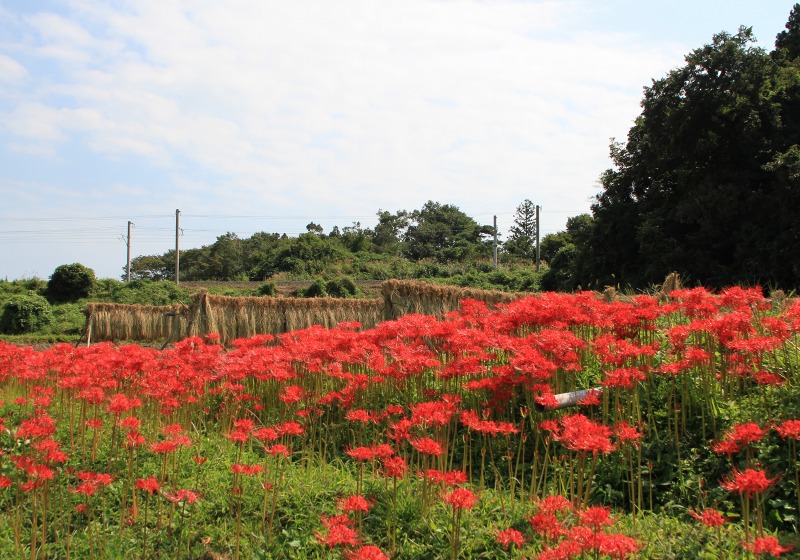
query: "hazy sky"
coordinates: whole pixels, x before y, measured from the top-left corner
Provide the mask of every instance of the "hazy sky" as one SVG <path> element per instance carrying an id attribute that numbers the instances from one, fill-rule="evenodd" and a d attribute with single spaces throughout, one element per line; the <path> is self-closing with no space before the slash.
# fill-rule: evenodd
<path id="1" fill-rule="evenodd" d="M 714 33 L 752 26 L 761 46 L 769 50 L 795 2 L 786 0 L 373 0 L 130 0 L 0 1 L 0 278 L 48 277 L 57 265 L 78 262 L 94 269 L 99 277 L 121 277 L 125 263 L 127 221 L 133 221 L 132 254 L 160 254 L 175 247 L 175 209 L 181 209 L 181 248 L 198 247 L 229 231 L 246 238 L 258 231 L 299 234 L 311 220 L 324 226 L 375 225 L 377 211 L 415 210 L 429 200 L 452 204 L 485 225 L 496 215 L 501 234 L 507 235 L 516 208 L 526 197 L 542 207 L 542 234 L 563 230 L 568 217 L 588 212 L 601 173 L 610 166 L 609 139 L 623 140 L 639 111 L 643 88 L 683 63 L 684 55 L 710 41 Z"/>

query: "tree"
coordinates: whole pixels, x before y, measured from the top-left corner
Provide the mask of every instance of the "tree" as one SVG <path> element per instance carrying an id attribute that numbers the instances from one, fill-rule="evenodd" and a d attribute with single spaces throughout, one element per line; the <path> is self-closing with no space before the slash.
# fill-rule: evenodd
<path id="1" fill-rule="evenodd" d="M 797 208 L 800 185 L 778 162 L 791 160 L 791 147 L 798 142 L 798 69 L 752 46 L 752 29 L 742 27 L 736 35 L 719 33 L 711 43 L 686 55 L 686 64 L 646 88 L 641 113 L 630 130 L 626 144 L 611 144 L 611 156 L 615 166 L 600 177 L 602 189 L 592 206 L 594 223 L 586 243 L 577 248 L 583 264 L 574 281 L 586 287 L 620 283 L 640 287 L 660 282 L 671 271 L 713 288 L 741 282 L 794 287 L 800 278 L 798 224 L 787 208 Z"/>
<path id="2" fill-rule="evenodd" d="M 773 53 L 790 60 L 796 60 L 800 54 L 800 4 L 795 4 L 790 13 L 790 16 L 784 30 L 777 35 L 775 45 L 775 52 Z"/>
<path id="3" fill-rule="evenodd" d="M 429 200 L 420 210 L 416 210 L 409 216 L 412 223 L 407 229 L 404 240 L 406 244 L 405 252 L 407 257 L 413 260 L 432 259 L 442 262 L 463 261 L 476 256 L 489 256 L 491 247 L 482 243 L 482 235 L 493 230 L 489 227 L 480 225 L 453 205 L 443 205 Z"/>
<path id="4" fill-rule="evenodd" d="M 95 282 L 95 274 L 93 270 L 79 263 L 72 263 L 74 264 L 62 265 L 56 268 L 50 278 L 46 290 L 46 297 L 52 302 L 71 302 L 88 296 Z"/>
<path id="5" fill-rule="evenodd" d="M 515 214 L 514 225 L 510 228 L 508 240 L 503 244 L 504 250 L 511 255 L 523 258 L 535 259 L 536 239 L 537 234 L 536 211 L 536 207 L 529 199 L 525 199 L 517 208 Z"/>
<path id="6" fill-rule="evenodd" d="M 394 215 L 387 211 L 379 210 L 377 214 L 379 219 L 378 223 L 373 230 L 373 246 L 377 252 L 385 254 L 398 255 L 404 248 L 404 244 L 403 240 L 409 224 L 409 214 L 405 210 L 397 211 Z"/>

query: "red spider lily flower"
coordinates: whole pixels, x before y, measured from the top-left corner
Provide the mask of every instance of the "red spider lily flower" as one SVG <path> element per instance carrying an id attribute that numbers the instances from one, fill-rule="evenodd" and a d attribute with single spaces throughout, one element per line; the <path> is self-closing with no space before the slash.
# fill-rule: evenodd
<path id="1" fill-rule="evenodd" d="M 74 511 L 77 513 L 83 513 L 83 514 L 87 513 L 88 509 L 87 505 L 85 504 L 77 504 L 79 505 L 75 506 Z"/>
<path id="2" fill-rule="evenodd" d="M 608 556 L 615 559 L 624 559 L 636 553 L 640 548 L 635 539 L 621 534 L 598 533 L 596 536 L 597 541 L 597 550 L 601 555 Z"/>
<path id="3" fill-rule="evenodd" d="M 724 439 L 718 442 L 712 443 L 711 447 L 712 451 L 719 454 L 723 454 L 731 458 L 735 454 L 741 451 L 742 447 L 735 441 L 731 439 Z"/>
<path id="4" fill-rule="evenodd" d="M 389 457 L 383 460 L 383 465 L 385 476 L 396 478 L 402 478 L 408 470 L 408 466 L 403 458 L 399 456 L 395 456 L 393 457 Z"/>
<path id="5" fill-rule="evenodd" d="M 264 427 L 253 431 L 252 436 L 257 439 L 263 443 L 275 441 L 280 438 L 277 430 L 273 428 L 269 427 Z"/>
<path id="6" fill-rule="evenodd" d="M 142 403 L 140 399 L 136 398 L 129 398 L 125 393 L 119 393 L 110 397 L 106 408 L 112 415 L 119 415 L 130 411 L 131 409 L 141 407 Z"/>
<path id="7" fill-rule="evenodd" d="M 512 528 L 508 528 L 503 530 L 498 531 L 495 536 L 497 542 L 503 546 L 503 548 L 507 550 L 512 543 L 519 548 L 521 548 L 526 540 L 521 532 Z"/>
<path id="8" fill-rule="evenodd" d="M 135 481 L 135 487 L 146 491 L 153 495 L 158 492 L 159 492 L 160 486 L 155 477 L 151 477 L 147 478 L 140 478 Z"/>
<path id="9" fill-rule="evenodd" d="M 6 476 L 0 475 L 0 489 L 4 489 L 10 487 L 12 483 L 12 479 Z"/>
<path id="10" fill-rule="evenodd" d="M 411 419 L 412 424 L 417 425 L 440 426 L 448 424 L 454 414 L 458 410 L 455 404 L 442 401 L 432 401 L 430 402 L 424 402 L 411 406 L 411 410 L 412 414 Z"/>
<path id="11" fill-rule="evenodd" d="M 348 411 L 345 415 L 345 419 L 349 421 L 355 422 L 368 423 L 375 420 L 373 414 L 366 410 L 359 409 Z"/>
<path id="12" fill-rule="evenodd" d="M 554 540 L 566 533 L 566 529 L 562 523 L 554 513 L 547 511 L 541 511 L 530 517 L 528 520 L 533 530 L 538 534 L 549 540 Z"/>
<path id="13" fill-rule="evenodd" d="M 305 427 L 299 423 L 294 421 L 288 421 L 276 425 L 276 429 L 280 435 L 285 435 L 294 437 L 303 435 L 305 432 Z"/>
<path id="14" fill-rule="evenodd" d="M 578 401 L 578 405 L 582 407 L 599 406 L 601 403 L 600 397 L 602 393 L 598 390 L 592 390 L 587 391 L 586 396 L 582 399 Z"/>
<path id="15" fill-rule="evenodd" d="M 632 389 L 647 378 L 645 373 L 638 369 L 634 368 L 616 368 L 616 369 L 606 372 L 604 378 L 601 382 L 601 385 L 611 388 L 617 388 Z"/>
<path id="16" fill-rule="evenodd" d="M 128 447 L 139 447 L 143 446 L 146 442 L 146 440 L 142 434 L 136 430 L 131 430 L 127 432 L 125 445 Z"/>
<path id="17" fill-rule="evenodd" d="M 238 474 L 242 474 L 250 476 L 255 475 L 264 471 L 264 469 L 261 465 L 255 464 L 242 464 L 236 463 L 231 466 L 231 471 Z"/>
<path id="18" fill-rule="evenodd" d="M 641 438 L 643 434 L 623 421 L 621 421 L 613 426 L 613 433 L 616 435 L 620 442 L 633 442 L 635 445 Z"/>
<path id="19" fill-rule="evenodd" d="M 90 481 L 80 483 L 76 488 L 70 489 L 70 492 L 78 494 L 83 494 L 87 496 L 87 497 L 91 496 L 97 492 L 98 486 L 94 482 Z"/>
<path id="20" fill-rule="evenodd" d="M 193 455 L 192 460 L 198 465 L 203 465 L 208 459 L 209 458 L 198 455 Z"/>
<path id="21" fill-rule="evenodd" d="M 188 504 L 192 504 L 200 498 L 195 493 L 187 489 L 179 489 L 174 495 L 163 492 L 162 491 L 162 495 L 168 499 L 171 503 L 175 503 L 184 502 Z"/>
<path id="22" fill-rule="evenodd" d="M 293 404 L 299 402 L 304 398 L 305 394 L 302 388 L 296 385 L 285 386 L 279 398 L 284 404 L 288 405 Z"/>
<path id="23" fill-rule="evenodd" d="M 734 469 L 731 475 L 721 481 L 721 485 L 725 490 L 738 492 L 740 494 L 745 494 L 750 497 L 756 494 L 764 493 L 778 478 L 769 479 L 763 470 L 746 469 L 743 473 Z"/>
<path id="24" fill-rule="evenodd" d="M 727 523 L 727 518 L 722 515 L 722 513 L 717 510 L 711 508 L 707 508 L 700 514 L 691 510 L 688 512 L 692 517 L 702 524 L 709 527 L 717 527 Z"/>
<path id="25" fill-rule="evenodd" d="M 254 426 L 254 422 L 249 419 L 238 419 L 233 422 L 234 431 L 239 431 L 249 433 L 253 430 Z"/>
<path id="26" fill-rule="evenodd" d="M 584 553 L 584 546 L 573 540 L 562 540 L 556 548 L 546 548 L 537 556 L 537 560 L 566 560 L 571 558 L 575 558 Z"/>
<path id="27" fill-rule="evenodd" d="M 614 445 L 609 438 L 612 433 L 611 428 L 594 422 L 581 414 L 574 414 L 560 418 L 562 431 L 557 438 L 568 449 L 593 453 L 595 456 L 599 453 L 607 454 L 614 450 Z"/>
<path id="28" fill-rule="evenodd" d="M 536 502 L 540 511 L 542 512 L 555 514 L 561 512 L 568 512 L 572 511 L 573 507 L 572 503 L 566 497 L 556 494 L 558 495 L 550 495 Z"/>
<path id="29" fill-rule="evenodd" d="M 610 516 L 611 510 L 602 506 L 592 506 L 578 513 L 581 523 L 590 527 L 596 531 L 598 531 L 601 527 L 613 524 L 613 520 Z"/>
<path id="30" fill-rule="evenodd" d="M 365 545 L 351 552 L 346 556 L 347 560 L 389 560 L 388 556 L 382 552 L 379 547 L 372 545 Z"/>
<path id="31" fill-rule="evenodd" d="M 775 427 L 775 431 L 784 439 L 794 439 L 800 441 L 800 420 L 794 419 L 784 421 L 781 425 Z"/>
<path id="32" fill-rule="evenodd" d="M 764 554 L 769 554 L 776 557 L 780 557 L 784 553 L 792 550 L 794 546 L 783 547 L 775 536 L 765 536 L 763 537 L 757 538 L 750 544 L 745 543 L 745 547 L 757 555 Z"/>
<path id="33" fill-rule="evenodd" d="M 455 509 L 472 509 L 474 506 L 476 501 L 476 497 L 473 491 L 463 488 L 455 488 L 451 493 L 445 494 L 443 498 L 445 502 L 449 504 Z"/>
<path id="34" fill-rule="evenodd" d="M 428 455 L 440 456 L 443 452 L 441 445 L 432 439 L 427 437 L 418 438 L 409 440 L 412 446 L 420 453 Z"/>
<path id="35" fill-rule="evenodd" d="M 345 450 L 345 453 L 350 456 L 357 461 L 372 461 L 375 457 L 375 452 L 373 448 L 364 446 L 363 446 Z"/>
<path id="36" fill-rule="evenodd" d="M 727 439 L 731 439 L 742 445 L 746 445 L 760 441 L 765 436 L 765 431 L 759 427 L 756 423 L 751 422 L 735 425 L 727 435 Z"/>
<path id="37" fill-rule="evenodd" d="M 178 448 L 177 444 L 171 441 L 163 441 L 151 445 L 151 452 L 158 454 L 168 454 L 173 452 Z"/>
<path id="38" fill-rule="evenodd" d="M 315 533 L 318 542 L 325 544 L 332 548 L 338 546 L 357 546 L 360 541 L 358 534 L 350 525 L 352 521 L 345 515 L 331 517 L 321 516 L 321 520 L 327 529 L 327 534 Z"/>
<path id="39" fill-rule="evenodd" d="M 226 437 L 236 443 L 242 444 L 246 442 L 249 438 L 248 433 L 245 431 L 240 430 L 236 430 L 226 435 Z"/>
<path id="40" fill-rule="evenodd" d="M 273 456 L 281 455 L 287 458 L 291 453 L 290 449 L 285 445 L 281 444 L 277 444 L 269 448 L 265 448 L 265 452 Z"/>
<path id="41" fill-rule="evenodd" d="M 56 429 L 55 421 L 46 412 L 42 412 L 33 417 L 23 420 L 19 425 L 16 435 L 17 439 L 45 439 L 49 438 L 55 433 Z"/>
<path id="42" fill-rule="evenodd" d="M 363 496 L 355 494 L 345 499 L 340 499 L 337 504 L 339 509 L 344 512 L 369 512 L 371 505 Z"/>
<path id="43" fill-rule="evenodd" d="M 119 422 L 119 426 L 128 429 L 134 430 L 139 428 L 141 424 L 140 420 L 136 416 L 127 417 Z"/>
<path id="44" fill-rule="evenodd" d="M 535 397 L 534 400 L 535 403 L 541 406 L 546 410 L 552 410 L 556 409 L 560 405 L 554 394 L 547 392 Z"/>
<path id="45" fill-rule="evenodd" d="M 16 399 L 15 397 L 14 403 L 19 406 L 23 406 L 23 405 L 27 404 L 28 401 L 29 400 L 24 397 L 17 397 Z"/>
<path id="46" fill-rule="evenodd" d="M 97 429 L 102 427 L 103 423 L 104 422 L 100 419 L 91 419 L 86 422 L 86 426 L 90 428 Z"/>

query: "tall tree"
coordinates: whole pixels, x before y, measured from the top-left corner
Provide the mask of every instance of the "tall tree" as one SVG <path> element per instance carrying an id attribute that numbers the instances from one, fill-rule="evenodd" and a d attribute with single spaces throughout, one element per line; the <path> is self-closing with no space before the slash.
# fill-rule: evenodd
<path id="1" fill-rule="evenodd" d="M 741 283 L 795 286 L 800 276 L 800 250 L 797 242 L 798 222 L 786 215 L 786 204 L 797 200 L 799 185 L 783 163 L 792 162 L 793 145 L 797 143 L 798 70 L 754 47 L 751 29 L 742 27 L 736 35 L 720 33 L 710 43 L 686 56 L 686 65 L 674 70 L 645 90 L 642 113 L 630 130 L 626 144 L 612 144 L 611 155 L 615 168 L 601 175 L 602 190 L 592 206 L 594 222 L 588 242 L 579 249 L 585 264 L 575 281 L 586 287 L 620 283 L 642 286 L 658 282 L 675 269 L 688 279 L 713 287 Z"/>
<path id="2" fill-rule="evenodd" d="M 535 258 L 535 250 L 537 229 L 536 216 L 536 207 L 529 199 L 525 199 L 517 208 L 515 214 L 514 223 L 510 229 L 508 239 L 503 245 L 504 251 L 511 255 L 523 258 Z"/>
<path id="3" fill-rule="evenodd" d="M 416 210 L 409 216 L 412 223 L 405 232 L 406 256 L 414 261 L 428 258 L 443 262 L 461 261 L 478 256 L 489 256 L 489 247 L 483 244 L 481 236 L 492 229 L 479 225 L 476 221 L 459 210 L 456 206 L 428 201 L 420 210 Z"/>

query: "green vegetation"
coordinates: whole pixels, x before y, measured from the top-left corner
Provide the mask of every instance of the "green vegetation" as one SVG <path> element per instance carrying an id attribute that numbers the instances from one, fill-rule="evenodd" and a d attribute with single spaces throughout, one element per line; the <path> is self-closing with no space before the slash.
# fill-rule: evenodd
<path id="1" fill-rule="evenodd" d="M 73 302 L 88 297 L 95 283 L 95 274 L 93 270 L 79 263 L 75 263 L 67 265 L 62 265 L 56 268 L 48 281 L 46 291 L 46 296 L 51 302 L 58 303 Z"/>
<path id="2" fill-rule="evenodd" d="M 627 142 L 613 143 L 610 152 L 615 166 L 600 177 L 602 190 L 592 206 L 593 220 L 585 243 L 578 245 L 560 269 L 565 270 L 563 285 L 591 287 L 620 284 L 640 287 L 657 282 L 673 270 L 695 283 L 710 287 L 743 284 L 796 289 L 800 283 L 800 225 L 795 214 L 800 206 L 800 58 L 797 45 L 800 41 L 800 5 L 795 5 L 785 31 L 779 35 L 772 53 L 753 46 L 752 29 L 743 27 L 735 34 L 721 33 L 714 36 L 712 42 L 687 54 L 685 66 L 672 70 L 645 90 L 642 112 L 629 132 Z"/>

